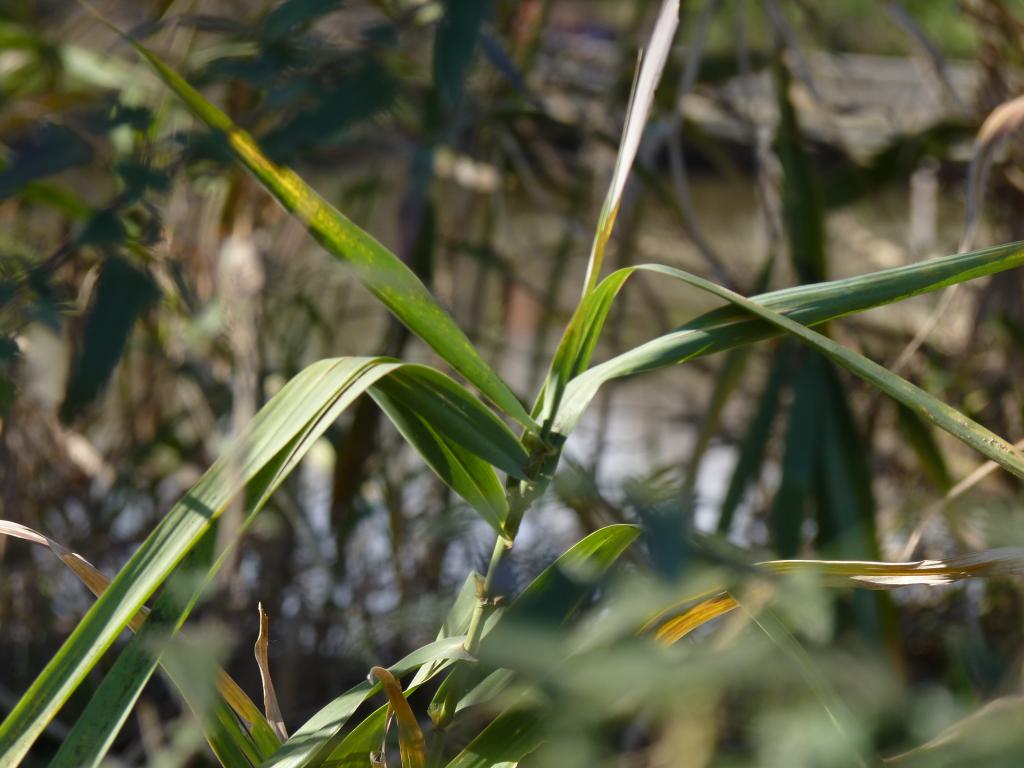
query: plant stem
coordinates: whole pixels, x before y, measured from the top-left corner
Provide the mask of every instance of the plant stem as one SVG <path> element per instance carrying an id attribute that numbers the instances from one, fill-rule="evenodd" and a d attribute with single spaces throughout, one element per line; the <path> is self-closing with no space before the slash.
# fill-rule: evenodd
<path id="1" fill-rule="evenodd" d="M 482 636 L 485 615 L 488 609 L 493 607 L 494 603 L 491 592 L 495 574 L 504 556 L 512 548 L 512 542 L 506 538 L 499 535 L 496 540 L 485 576 L 477 584 L 477 604 L 471 617 L 464 648 L 469 654 L 475 654 L 479 647 Z"/>

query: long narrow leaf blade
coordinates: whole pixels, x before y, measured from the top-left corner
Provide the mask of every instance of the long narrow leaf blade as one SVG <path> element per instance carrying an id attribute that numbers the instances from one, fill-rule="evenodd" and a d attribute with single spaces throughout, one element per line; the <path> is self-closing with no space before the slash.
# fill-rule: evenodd
<path id="1" fill-rule="evenodd" d="M 371 676 L 377 678 L 386 693 L 390 709 L 393 713 L 398 726 L 401 761 L 402 768 L 424 768 L 426 761 L 425 739 L 418 722 L 402 691 L 400 684 L 388 670 L 375 665 L 371 670 Z"/>
<path id="2" fill-rule="evenodd" d="M 973 252 L 942 257 L 846 279 L 779 290 L 753 297 L 751 301 L 782 314 L 804 325 L 810 326 L 1020 266 L 1024 263 L 1024 242 L 1015 242 Z M 612 379 L 639 374 L 782 334 L 783 330 L 734 306 L 730 306 L 704 314 L 675 331 L 661 336 L 589 369 L 569 383 L 553 426 L 555 432 L 566 436 L 574 429 L 580 417 L 603 384 Z M 617 280 L 621 286 L 623 278 L 621 271 L 608 276 L 605 281 Z M 637 267 L 628 269 L 627 277 L 636 271 Z"/>
<path id="3" fill-rule="evenodd" d="M 923 417 L 996 462 L 1017 476 L 1024 478 L 1024 453 L 987 429 L 913 384 L 848 348 L 784 315 L 704 279 L 680 270 L 661 266 L 647 266 L 641 268 L 666 276 L 673 277 L 725 300 L 801 340 L 806 344 L 867 381 Z"/>
<path id="4" fill-rule="evenodd" d="M 340 731 L 362 703 L 380 690 L 379 685 L 364 680 L 337 698 L 322 709 L 296 731 L 276 754 L 262 764 L 261 768 L 299 768 L 303 766 L 319 765 L 341 741 Z M 438 640 L 413 652 L 389 668 L 389 672 L 396 677 L 438 660 L 471 659 L 462 647 L 467 637 L 460 635 Z"/>
<path id="5" fill-rule="evenodd" d="M 179 562 L 197 543 L 241 489 L 321 410 L 325 395 L 332 400 L 347 395 L 352 399 L 374 381 L 365 379 L 362 387 L 352 387 L 362 376 L 369 362 L 365 359 L 324 360 L 308 368 L 296 377 L 257 415 L 226 455 L 217 461 L 182 501 L 175 505 L 102 594 L 0 726 L 0 766 L 17 765 L 62 704 Z M 369 376 L 383 376 L 388 370 L 380 366 L 371 370 Z"/>
<path id="6" fill-rule="evenodd" d="M 258 497 L 250 508 L 250 519 L 328 425 L 357 397 L 389 374 L 400 375 L 407 366 L 380 358 L 343 358 L 318 362 L 303 371 L 264 407 L 229 451 L 170 512 L 135 553 L 0 726 L 0 766 L 17 764 L 54 714 L 152 594 L 207 531 L 240 490 L 271 466 L 271 473 L 255 491 Z M 107 722 L 119 723 L 158 661 L 145 649 L 130 643 L 123 669 L 109 685 L 102 707 L 117 714 Z M 476 400 L 452 382 L 446 394 L 454 399 Z M 456 420 L 477 407 L 463 404 L 450 419 Z M 177 626 L 183 621 L 198 593 L 179 615 Z M 413 377 L 422 377 L 421 366 L 411 366 Z"/>
<path id="7" fill-rule="evenodd" d="M 361 282 L 398 318 L 512 418 L 527 428 L 533 428 L 534 424 L 517 398 L 501 379 L 479 355 L 461 329 L 411 270 L 383 245 L 328 203 L 292 170 L 276 165 L 262 151 L 250 135 L 234 124 L 230 117 L 208 101 L 186 81 L 145 46 L 119 32 L 153 68 L 161 79 L 202 122 L 223 136 L 237 159 L 285 208 L 305 225 L 313 238 L 335 257 L 347 264 Z"/>
<path id="8" fill-rule="evenodd" d="M 240 734 L 241 739 L 251 739 L 258 754 L 266 756 L 277 750 L 281 742 L 259 709 L 233 679 L 221 668 L 216 674 L 215 687 L 222 700 L 251 731 L 251 735 Z M 98 598 L 110 584 L 110 580 L 86 560 L 55 541 L 26 526 L 8 521 L 0 520 L 0 534 L 17 537 L 49 548 L 80 580 Z M 144 608 L 128 623 L 134 633 L 140 629 L 149 612 Z M 182 692 L 185 687 L 176 677 L 173 669 L 167 668 L 167 674 Z"/>

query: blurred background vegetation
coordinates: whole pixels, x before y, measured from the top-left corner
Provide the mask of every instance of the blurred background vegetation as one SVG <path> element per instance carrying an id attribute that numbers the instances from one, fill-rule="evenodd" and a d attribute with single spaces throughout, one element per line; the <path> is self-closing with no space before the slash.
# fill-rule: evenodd
<path id="1" fill-rule="evenodd" d="M 328 355 L 385 354 L 432 362 L 433 356 L 320 251 L 114 36 L 70 0 L 0 1 L 0 517 L 32 525 L 112 574 L 266 399 L 308 363 Z M 96 6 L 145 42 L 342 211 L 389 246 L 420 275 L 524 400 L 537 389 L 583 279 L 589 240 L 612 165 L 636 60 L 656 3 L 570 0 L 181 0 L 108 0 Z M 1024 1 L 684 1 L 681 26 L 608 258 L 613 267 L 657 261 L 705 275 L 744 293 L 864 273 L 955 251 L 962 232 L 971 148 L 982 119 L 1024 87 Z M 608 386 L 571 440 L 553 489 L 529 515 L 501 581 L 510 595 L 581 536 L 613 521 L 644 522 L 646 559 L 674 579 L 737 549 L 784 557 L 917 558 L 1024 542 L 1018 482 L 998 473 L 949 504 L 935 504 L 979 464 L 978 456 L 806 349 L 781 340 Z M 285 719 L 298 724 L 372 666 L 430 641 L 469 569 L 485 566 L 491 531 L 436 480 L 365 397 L 326 437 L 271 502 L 206 600 L 191 632 L 253 694 L 260 688 L 251 652 L 258 600 L 269 610 L 275 683 Z M 939 589 L 909 588 L 890 597 L 801 595 L 789 620 L 816 656 L 814 679 L 827 679 L 852 713 L 857 748 L 892 752 L 926 740 L 986 700 L 1021 691 L 1021 584 L 1000 579 Z M 794 673 L 786 678 L 750 647 L 675 680 L 690 696 L 672 703 L 675 742 L 651 745 L 635 720 L 595 737 L 585 716 L 570 729 L 560 764 L 596 764 L 598 754 L 624 755 L 616 765 L 841 765 L 850 758 L 823 719 L 820 689 Z M 1010 440 L 1024 438 L 1024 279 L 1012 272 L 962 287 L 902 374 Z M 0 541 L 0 710 L 8 710 L 86 610 L 92 598 L 49 553 Z M 713 305 L 706 298 L 643 277 L 614 307 L 598 360 L 672 329 Z M 168 754 L 161 745 L 185 727 L 175 695 L 154 679 L 115 749 L 121 763 L 205 763 L 200 741 Z M 1018 137 L 994 156 L 975 246 L 1024 239 L 1024 145 Z M 831 325 L 832 335 L 874 359 L 892 364 L 941 299 L 931 295 Z M 614 692 L 627 664 L 564 692 L 567 711 Z M 87 683 L 48 732 L 36 755 L 43 762 L 91 691 Z M 637 691 L 658 688 L 640 673 Z"/>

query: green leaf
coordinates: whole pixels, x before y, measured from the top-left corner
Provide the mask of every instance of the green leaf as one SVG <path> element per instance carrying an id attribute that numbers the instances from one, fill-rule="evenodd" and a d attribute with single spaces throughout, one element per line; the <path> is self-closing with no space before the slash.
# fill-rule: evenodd
<path id="1" fill-rule="evenodd" d="M 792 261 L 802 284 L 823 280 L 826 276 L 825 257 L 824 208 L 823 196 L 804 146 L 796 111 L 790 98 L 790 73 L 780 56 L 773 67 L 777 102 L 780 116 L 775 148 L 783 171 L 782 205 L 785 227 L 788 237 Z"/>
<path id="2" fill-rule="evenodd" d="M 535 405 L 533 413 L 545 427 L 557 411 L 568 382 L 586 368 L 612 301 L 629 273 L 621 271 L 599 283 L 605 252 L 612 233 L 628 177 L 638 150 L 656 89 L 667 59 L 678 23 L 679 0 L 663 0 L 647 48 L 642 52 L 627 111 L 612 177 L 603 203 L 590 253 L 581 301 L 564 331 L 551 365 L 541 396 Z"/>
<path id="3" fill-rule="evenodd" d="M 380 691 L 380 685 L 364 680 L 323 708 L 295 732 L 271 758 L 263 763 L 262 768 L 299 768 L 303 766 L 320 765 L 324 760 L 342 740 L 340 731 L 362 703 Z M 470 658 L 463 648 L 466 636 L 456 636 L 436 641 L 415 651 L 387 669 L 395 676 L 399 677 L 415 669 L 440 659 L 449 660 Z"/>
<path id="4" fill-rule="evenodd" d="M 393 398 L 384 391 L 378 390 L 371 395 L 407 441 L 414 446 L 434 472 L 466 501 L 501 535 L 507 535 L 503 526 L 509 510 L 502 485 L 490 464 L 449 440 L 413 407 L 401 400 Z"/>
<path id="5" fill-rule="evenodd" d="M 454 758 L 447 764 L 447 768 L 488 768 L 501 765 L 514 765 L 542 743 L 545 733 L 544 723 L 548 714 L 544 709 L 524 706 L 515 706 L 502 713 L 479 734 Z"/>
<path id="6" fill-rule="evenodd" d="M 846 279 L 785 289 L 753 297 L 752 301 L 804 325 L 809 326 L 1019 266 L 1024 263 L 1024 243 L 1016 242 L 973 252 L 942 257 Z M 568 436 L 602 384 L 612 379 L 642 373 L 778 335 L 784 331 L 759 317 L 752 317 L 733 305 L 704 314 L 675 331 L 664 335 L 591 368 L 573 379 L 568 385 L 552 429 L 559 434 Z M 606 280 L 619 283 L 639 269 L 659 269 L 655 267 L 634 267 L 611 274 Z"/>
<path id="7" fill-rule="evenodd" d="M 599 529 L 580 540 L 540 573 L 515 599 L 493 631 L 499 633 L 504 623 L 549 621 L 560 623 L 570 616 L 592 589 L 596 580 L 610 568 L 639 535 L 640 527 L 626 524 L 615 524 Z M 479 685 L 488 672 L 475 667 L 471 671 L 462 664 L 458 664 L 436 693 L 428 711 L 438 728 L 446 725 L 458 709 L 467 692 Z M 486 649 L 492 630 L 486 628 L 482 649 Z"/>
<path id="8" fill-rule="evenodd" d="M 808 506 L 813 498 L 821 457 L 821 445 L 824 439 L 823 425 L 825 417 L 820 377 L 820 361 L 804 354 L 794 384 L 794 394 L 787 427 L 780 485 L 775 495 L 770 517 L 774 547 L 782 557 L 792 557 L 800 550 L 802 532 Z"/>
<path id="9" fill-rule="evenodd" d="M 485 0 L 443 0 L 444 12 L 436 32 L 433 56 L 433 71 L 435 83 L 449 104 L 454 105 L 460 101 L 467 70 L 475 50 L 483 20 L 491 4 Z"/>
<path id="10" fill-rule="evenodd" d="M 794 336 L 913 410 L 917 414 L 948 432 L 1019 477 L 1024 478 L 1024 453 L 950 406 L 872 361 L 797 322 L 783 314 L 692 274 L 668 267 L 649 265 L 641 268 L 679 280 L 725 300 L 781 330 Z"/>
<path id="11" fill-rule="evenodd" d="M 383 380 L 375 388 L 414 410 L 452 441 L 457 443 L 513 477 L 526 480 L 530 457 L 512 431 L 498 418 L 452 379 L 436 370 L 422 365 L 404 364 L 400 375 Z"/>
<path id="12" fill-rule="evenodd" d="M 244 487 L 247 492 L 246 506 L 250 520 L 314 442 L 355 398 L 388 376 L 401 380 L 405 386 L 420 385 L 437 397 L 432 415 L 459 434 L 452 444 L 471 442 L 466 425 L 453 429 L 460 419 L 470 420 L 479 432 L 475 440 L 494 434 L 500 422 L 455 382 L 445 383 L 443 375 L 426 374 L 423 366 L 405 365 L 382 358 L 340 358 L 314 363 L 289 382 L 256 416 L 222 458 L 218 460 L 182 501 L 175 505 L 128 562 L 0 726 L 0 755 L 16 764 L 52 717 L 135 614 L 196 544 Z M 117 682 L 109 684 L 113 692 L 96 721 L 118 723 L 135 698 L 129 694 L 152 674 L 158 659 L 134 638 L 111 673 Z M 200 585 L 178 617 L 179 626 L 200 594 Z"/>
<path id="13" fill-rule="evenodd" d="M 215 742 L 237 744 L 242 751 L 261 757 L 274 753 L 281 743 L 262 712 L 223 669 L 218 668 L 207 678 L 212 680 L 220 699 L 217 711 L 213 717 L 205 718 L 205 713 L 193 708 L 193 712 L 206 732 L 208 740 L 215 751 L 219 748 Z M 46 547 L 64 563 L 94 595 L 99 596 L 109 586 L 110 580 L 83 558 L 42 534 L 22 525 L 0 519 L 0 533 L 36 543 Z M 188 699 L 187 691 L 192 685 L 193 672 L 183 670 L 162 660 L 163 670 L 172 684 Z M 158 602 L 156 610 L 149 614 L 140 611 L 128 625 L 133 631 L 139 631 L 147 621 L 147 616 L 159 615 L 162 610 Z M 177 598 L 180 588 L 173 584 L 161 597 Z M 63 750 L 82 724 L 81 717 L 64 742 Z M 154 617 L 147 625 L 152 630 L 162 619 Z M 239 719 L 246 724 L 250 733 L 246 733 L 240 726 Z M 203 547 L 199 546 L 189 557 L 191 557 Z M 101 737 L 94 734 L 94 740 Z"/>
<path id="14" fill-rule="evenodd" d="M 0 765 L 16 765 L 43 729 L 132 618 L 206 532 L 246 484 L 312 424 L 322 430 L 329 425 L 318 421 L 328 410 L 336 414 L 338 405 L 346 406 L 377 379 L 390 371 L 389 367 L 372 365 L 373 360 L 355 358 L 321 361 L 304 370 L 287 385 L 256 416 L 224 456 L 215 463 L 185 497 L 173 507 L 102 594 L 0 726 Z"/>
<path id="15" fill-rule="evenodd" d="M 924 473 L 935 487 L 944 493 L 952 488 L 953 482 L 940 447 L 927 424 L 911 410 L 905 406 L 898 405 L 898 421 L 900 430 L 916 455 Z"/>
<path id="16" fill-rule="evenodd" d="M 396 256 L 370 235 L 334 208 L 290 169 L 276 165 L 262 151 L 250 135 L 235 125 L 227 115 L 211 103 L 153 53 L 130 37 L 119 32 L 153 68 L 163 81 L 201 121 L 224 137 L 236 158 L 284 207 L 304 224 L 312 237 L 330 253 L 348 266 L 362 283 L 402 322 L 511 417 L 530 430 L 535 426 L 516 396 L 479 355 L 463 332 L 411 270 Z"/>

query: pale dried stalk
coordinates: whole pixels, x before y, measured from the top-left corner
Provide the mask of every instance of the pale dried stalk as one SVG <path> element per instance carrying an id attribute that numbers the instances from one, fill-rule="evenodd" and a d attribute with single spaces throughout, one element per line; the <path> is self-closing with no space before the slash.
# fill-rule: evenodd
<path id="1" fill-rule="evenodd" d="M 254 654 L 259 669 L 263 694 L 264 708 L 266 718 L 275 732 L 283 741 L 287 740 L 288 736 L 271 676 L 269 664 L 269 618 L 261 603 L 258 603 L 259 625 L 258 636 L 254 646 Z"/>

